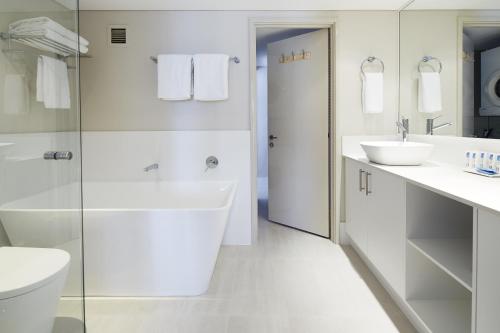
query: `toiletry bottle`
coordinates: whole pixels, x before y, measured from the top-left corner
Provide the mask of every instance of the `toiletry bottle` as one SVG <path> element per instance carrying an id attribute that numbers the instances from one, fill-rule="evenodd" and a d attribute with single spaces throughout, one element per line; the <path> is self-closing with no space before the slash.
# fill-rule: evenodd
<path id="1" fill-rule="evenodd" d="M 470 167 L 472 168 L 476 168 L 477 162 L 477 156 L 479 154 L 475 151 L 474 150 L 471 154 L 471 162 Z"/>
<path id="2" fill-rule="evenodd" d="M 490 170 L 495 170 L 495 154 L 491 153 L 487 153 L 487 165 L 483 166 L 487 169 Z"/>
<path id="3" fill-rule="evenodd" d="M 468 151 L 466 153 L 466 168 L 471 168 L 471 153 L 472 152 Z"/>
<path id="4" fill-rule="evenodd" d="M 485 154 L 486 156 L 485 152 L 477 152 L 476 159 L 475 168 L 478 169 L 482 169 L 484 168 Z"/>
<path id="5" fill-rule="evenodd" d="M 497 174 L 500 174 L 500 154 L 497 154 L 495 160 L 496 158 L 495 166 L 495 170 Z"/>

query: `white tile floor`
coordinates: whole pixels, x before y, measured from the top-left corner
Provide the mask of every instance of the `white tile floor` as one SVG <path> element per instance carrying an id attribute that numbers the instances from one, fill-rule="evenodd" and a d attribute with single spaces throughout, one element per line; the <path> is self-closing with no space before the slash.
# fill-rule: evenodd
<path id="1" fill-rule="evenodd" d="M 198 297 L 141 299 L 133 298 L 96 299 L 92 298 L 86 300 L 87 333 L 208 333 L 212 332 L 221 333 L 295 333 L 366 333 L 417 332 L 357 255 L 351 247 L 339 247 L 328 240 L 269 222 L 262 217 L 259 222 L 259 240 L 252 246 L 225 246 L 221 249 L 210 288 L 206 294 Z M 72 311 L 78 311 L 78 303 L 66 300 L 60 315 L 71 316 Z M 66 333 L 80 332 L 76 330 Z"/>
<path id="2" fill-rule="evenodd" d="M 160 333 L 200 333 L 249 332 L 256 333 L 279 332 L 317 333 L 328 332 L 351 333 L 369 333 L 416 332 L 412 326 L 353 250 L 349 247 L 343 248 L 328 240 L 271 223 L 261 218 L 259 225 L 259 239 L 256 245 L 248 247 L 223 247 L 220 252 L 212 282 L 208 293 L 200 297 L 151 299 L 86 299 L 88 333 L 133 333 L 137 332 Z"/>

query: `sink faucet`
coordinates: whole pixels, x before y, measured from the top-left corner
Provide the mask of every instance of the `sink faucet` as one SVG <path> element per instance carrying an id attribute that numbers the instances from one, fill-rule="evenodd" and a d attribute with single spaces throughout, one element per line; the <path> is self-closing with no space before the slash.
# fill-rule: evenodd
<path id="1" fill-rule="evenodd" d="M 426 134 L 428 135 L 432 135 L 434 134 L 434 130 L 436 130 L 449 126 L 453 125 L 452 124 L 451 122 L 444 123 L 439 125 L 434 126 L 434 120 L 439 118 L 442 116 L 437 116 L 439 117 L 431 118 L 426 120 Z"/>
<path id="2" fill-rule="evenodd" d="M 144 168 L 145 173 L 146 172 L 150 172 L 148 171 L 154 170 L 159 168 L 159 164 L 157 163 L 153 163 L 155 164 L 152 164 Z"/>
<path id="3" fill-rule="evenodd" d="M 406 142 L 408 138 L 409 130 L 409 119 L 403 117 L 402 116 L 401 121 L 397 121 L 396 124 L 398 128 L 398 132 L 401 132 L 402 134 L 403 143 L 404 142 Z"/>

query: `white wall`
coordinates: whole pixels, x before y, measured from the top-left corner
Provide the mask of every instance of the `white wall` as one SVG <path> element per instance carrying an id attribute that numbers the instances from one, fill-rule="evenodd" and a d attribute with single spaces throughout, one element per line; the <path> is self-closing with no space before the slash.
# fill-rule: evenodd
<path id="1" fill-rule="evenodd" d="M 237 245 L 247 245 L 251 243 L 250 161 L 250 136 L 248 131 L 131 131 L 127 132 L 83 132 L 82 144 L 83 152 L 83 181 L 97 181 L 101 182 L 114 181 L 180 181 L 215 180 L 238 181 L 238 188 L 224 239 L 224 244 Z M 215 169 L 206 170 L 205 159 L 213 155 L 219 159 L 219 166 Z M 143 168 L 153 163 L 159 163 L 159 169 L 146 173 Z M 85 185 L 83 191 L 85 197 Z"/>
<path id="2" fill-rule="evenodd" d="M 82 60 L 82 92 L 83 126 L 86 131 L 212 130 L 250 130 L 250 100 L 249 71 L 254 69 L 249 68 L 249 18 L 281 17 L 298 18 L 333 18 L 336 23 L 336 40 L 333 50 L 335 57 L 335 106 L 336 122 L 334 143 L 336 147 L 336 193 L 337 221 L 343 220 L 339 213 L 342 208 L 341 193 L 342 174 L 340 148 L 340 137 L 344 135 L 395 133 L 398 108 L 398 11 L 307 11 L 303 12 L 247 11 L 142 11 L 135 12 L 119 11 L 82 11 L 80 19 L 81 33 L 92 41 L 91 50 L 93 58 Z M 240 57 L 241 63 L 230 67 L 230 99 L 224 102 L 210 103 L 188 102 L 164 102 L 156 99 L 156 67 L 149 59 L 150 55 L 176 52 L 188 53 L 207 52 L 222 52 Z M 385 112 L 379 115 L 364 115 L 361 110 L 360 97 L 361 86 L 359 65 L 370 54 L 381 58 L 386 65 L 385 78 Z M 109 24 L 124 24 L 129 26 L 129 45 L 125 48 L 107 46 L 106 31 Z"/>

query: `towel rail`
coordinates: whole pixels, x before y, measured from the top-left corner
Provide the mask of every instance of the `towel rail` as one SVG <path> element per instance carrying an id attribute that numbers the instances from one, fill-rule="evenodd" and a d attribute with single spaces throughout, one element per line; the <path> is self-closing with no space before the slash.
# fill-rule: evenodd
<path id="1" fill-rule="evenodd" d="M 229 60 L 230 61 L 235 62 L 233 63 L 239 64 L 240 62 L 240 61 L 239 57 L 233 56 L 234 57 L 230 57 Z M 159 62 L 158 61 L 157 57 L 153 56 L 150 56 L 150 59 L 155 63 Z"/>
<path id="2" fill-rule="evenodd" d="M 364 67 L 367 63 L 370 63 L 379 62 L 381 69 L 382 74 L 385 70 L 385 67 L 384 62 L 380 59 L 376 57 L 372 56 L 370 56 L 364 60 L 363 61 L 361 64 L 360 68 L 362 73 L 365 74 Z"/>
<path id="3" fill-rule="evenodd" d="M 418 70 L 421 74 L 423 71 L 422 72 L 423 67 L 422 66 L 426 64 L 429 64 L 430 61 L 434 61 L 438 63 L 439 67 L 438 73 L 441 73 L 443 68 L 442 62 L 437 58 L 432 56 L 424 56 L 418 65 Z"/>
<path id="4" fill-rule="evenodd" d="M 13 34 L 4 32 L 0 32 L 0 39 L 10 41 L 12 40 L 34 48 L 41 49 L 48 52 L 53 52 L 43 49 L 44 46 L 48 48 L 53 49 L 55 53 L 60 55 L 64 57 L 75 57 L 78 53 L 80 57 L 91 57 L 81 53 L 79 53 L 78 46 L 74 48 L 49 39 L 43 36 Z M 75 41 L 75 46 L 77 44 Z"/>

